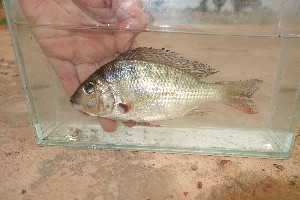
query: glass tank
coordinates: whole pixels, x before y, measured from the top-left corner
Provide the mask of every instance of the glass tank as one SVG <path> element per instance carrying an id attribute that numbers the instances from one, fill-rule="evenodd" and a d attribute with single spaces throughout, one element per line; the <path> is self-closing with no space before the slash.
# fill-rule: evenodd
<path id="1" fill-rule="evenodd" d="M 241 156 L 247 157 L 286 158 L 290 155 L 299 120 L 300 106 L 300 0 L 192 0 L 188 1 L 172 0 L 137 0 L 115 1 L 80 1 L 42 2 L 35 0 L 26 1 L 3 0 L 16 57 L 30 112 L 33 131 L 37 145 L 50 145 L 106 149 L 194 154 Z M 134 87 L 125 81 L 123 88 L 136 88 L 142 81 L 153 86 L 162 79 L 166 80 L 167 85 L 177 84 L 176 88 L 184 85 L 188 88 L 192 81 L 199 81 L 199 85 L 208 85 L 208 88 L 202 88 L 203 93 L 214 90 L 209 87 L 228 85 L 227 90 L 236 95 L 237 88 L 233 83 L 244 83 L 259 79 L 259 83 L 251 88 L 253 95 L 245 88 L 234 102 L 227 96 L 219 95 L 218 100 L 201 101 L 191 109 L 183 104 L 172 104 L 163 109 L 147 99 L 152 93 L 148 92 L 140 101 L 147 100 L 140 110 L 144 109 L 156 116 L 171 110 L 179 110 L 183 115 L 147 121 L 128 127 L 118 120 L 118 129 L 112 133 L 103 130 L 97 117 L 82 113 L 71 104 L 70 97 L 81 83 L 96 70 L 125 52 L 140 47 L 147 50 L 156 49 L 160 52 L 149 60 L 140 58 L 146 64 L 159 62 L 158 71 L 167 65 L 169 70 L 175 70 L 193 76 L 183 80 L 181 76 L 157 76 L 151 79 L 146 75 L 134 82 Z M 197 71 L 213 69 L 213 73 L 199 79 L 180 69 L 185 68 L 189 70 L 191 65 L 202 68 Z M 156 61 L 162 54 L 172 55 L 170 60 Z M 128 113 L 133 111 L 138 101 L 131 103 Z M 170 67 L 177 59 L 183 61 L 176 67 Z M 127 63 L 129 58 L 134 61 L 133 57 L 128 56 L 122 60 Z M 132 94 L 125 93 L 120 98 L 126 98 Z M 127 113 L 128 104 L 122 110 Z"/>

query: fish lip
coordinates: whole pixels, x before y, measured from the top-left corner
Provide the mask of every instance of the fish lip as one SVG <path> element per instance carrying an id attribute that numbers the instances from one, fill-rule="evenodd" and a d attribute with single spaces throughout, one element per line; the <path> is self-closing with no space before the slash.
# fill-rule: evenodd
<path id="1" fill-rule="evenodd" d="M 70 101 L 72 105 L 78 105 L 78 103 L 75 99 L 71 97 L 69 101 Z"/>

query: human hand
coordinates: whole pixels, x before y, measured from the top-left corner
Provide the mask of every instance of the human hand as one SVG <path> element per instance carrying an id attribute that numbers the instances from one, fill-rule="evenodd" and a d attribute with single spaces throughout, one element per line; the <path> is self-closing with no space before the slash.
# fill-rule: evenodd
<path id="1" fill-rule="evenodd" d="M 91 74 L 96 70 L 96 65 L 100 66 L 112 60 L 119 54 L 128 50 L 131 46 L 135 37 L 139 32 L 127 31 L 112 31 L 96 29 L 82 29 L 55 27 L 36 27 L 31 28 L 34 35 L 55 71 L 61 82 L 67 94 L 71 96 L 80 84 Z M 24 13 L 30 23 L 39 24 L 47 24 L 63 26 L 101 26 L 109 24 L 109 28 L 122 29 L 141 29 L 145 27 L 147 21 L 140 1 L 136 0 L 19 0 Z M 104 118 L 99 118 L 99 122 L 105 131 L 112 132 L 117 129 L 117 123 L 112 120 Z M 126 124 L 125 125 L 132 126 L 132 124 Z"/>

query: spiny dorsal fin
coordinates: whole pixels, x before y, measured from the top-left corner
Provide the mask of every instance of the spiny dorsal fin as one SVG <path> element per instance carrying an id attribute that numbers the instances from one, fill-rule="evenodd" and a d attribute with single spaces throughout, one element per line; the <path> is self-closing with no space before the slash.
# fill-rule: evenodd
<path id="1" fill-rule="evenodd" d="M 190 74 L 196 78 L 199 79 L 203 78 L 218 72 L 214 69 L 207 65 L 200 63 L 196 61 L 190 61 L 182 57 L 178 56 L 178 53 L 172 52 L 170 50 L 162 49 L 157 49 L 144 47 L 141 47 L 134 49 L 121 54 L 116 59 L 116 61 L 133 60 L 139 60 L 151 62 L 166 65 L 172 67 L 174 67 L 183 71 Z"/>

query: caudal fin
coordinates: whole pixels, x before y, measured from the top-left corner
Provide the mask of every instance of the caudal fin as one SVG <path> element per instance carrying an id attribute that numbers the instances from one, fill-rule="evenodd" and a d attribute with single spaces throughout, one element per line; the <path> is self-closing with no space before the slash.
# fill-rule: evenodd
<path id="1" fill-rule="evenodd" d="M 254 93 L 258 90 L 262 82 L 261 80 L 255 79 L 252 79 L 244 81 L 220 82 L 218 84 L 222 85 L 223 97 L 222 97 L 224 104 L 225 104 L 238 110 L 248 114 L 256 114 L 258 113 L 253 101 L 249 99 L 245 99 L 247 98 L 251 98 Z"/>

